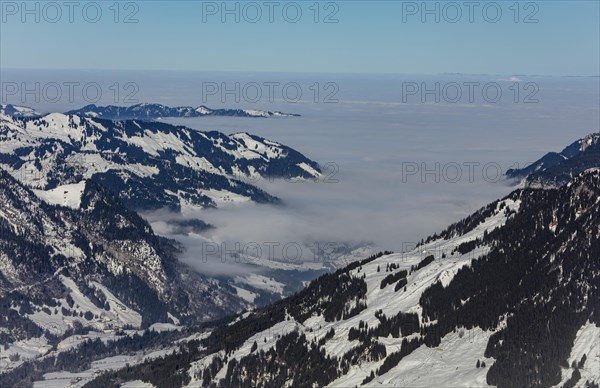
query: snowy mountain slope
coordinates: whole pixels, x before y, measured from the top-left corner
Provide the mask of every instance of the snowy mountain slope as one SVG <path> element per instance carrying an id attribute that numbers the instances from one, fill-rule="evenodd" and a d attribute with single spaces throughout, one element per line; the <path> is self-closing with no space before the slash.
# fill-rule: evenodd
<path id="1" fill-rule="evenodd" d="M 588 169 L 596 167 L 600 167 L 600 133 L 593 133 L 571 144 L 559 153 L 551 152 L 547 154 L 532 164 L 522 169 L 511 169 L 507 171 L 506 176 L 510 179 L 521 181 L 528 187 L 556 187 L 566 183 L 573 177 Z"/>
<path id="2" fill-rule="evenodd" d="M 205 106 L 200 106 L 196 108 L 190 107 L 170 107 L 159 104 L 147 103 L 141 103 L 130 106 L 105 106 L 103 107 L 92 104 L 79 109 L 74 110 L 64 113 L 68 115 L 78 115 L 84 117 L 111 119 L 119 120 L 128 119 L 150 120 L 171 117 L 193 117 L 216 116 L 246 117 L 253 118 L 288 117 L 296 117 L 300 115 L 296 114 L 286 113 L 275 111 L 254 110 L 242 109 L 212 109 Z"/>
<path id="3" fill-rule="evenodd" d="M 244 133 L 227 136 L 217 132 L 203 132 L 156 122 L 134 121 L 113 121 L 53 113 L 42 117 L 22 118 L 0 115 L 0 166 L 34 189 L 50 191 L 45 198 L 52 198 L 62 187 L 90 179 L 106 187 L 129 207 L 138 210 L 148 210 L 166 207 L 178 211 L 182 206 L 207 207 L 216 206 L 225 199 L 250 200 L 263 203 L 277 202 L 278 199 L 239 179 L 244 178 L 314 178 L 320 174 L 319 166 L 296 151 L 278 143 Z"/>
<path id="4" fill-rule="evenodd" d="M 98 331 L 146 327 L 157 322 L 194 323 L 216 318 L 239 311 L 246 305 L 231 288 L 203 277 L 179 263 L 175 257 L 178 248 L 173 242 L 154 235 L 149 224 L 98 185 L 90 181 L 85 183 L 77 210 L 66 207 L 49 205 L 3 170 L 0 170 L 0 323 L 0 343 L 9 344 L 25 340 L 52 341 L 87 327 Z"/>
<path id="5" fill-rule="evenodd" d="M 81 199 L 86 186 L 86 181 L 84 180 L 78 183 L 63 185 L 57 187 L 46 191 L 42 190 L 33 190 L 36 195 L 49 204 L 65 206 L 75 209 L 79 208 L 81 204 Z"/>
<path id="6" fill-rule="evenodd" d="M 117 381 L 141 380 L 159 387 L 300 386 L 465 386 L 534 387 L 561 386 L 595 387 L 600 381 L 600 358 L 597 334 L 600 321 L 600 170 L 588 170 L 558 189 L 520 189 L 484 208 L 429 239 L 412 252 L 379 254 L 317 279 L 301 292 L 265 308 L 241 315 L 236 321 L 218 327 L 197 347 L 186 349 L 162 360 L 102 375 L 86 386 L 93 387 L 107 386 Z M 168 384 L 159 376 L 171 376 Z M 188 374 L 178 373 L 183 364 Z"/>

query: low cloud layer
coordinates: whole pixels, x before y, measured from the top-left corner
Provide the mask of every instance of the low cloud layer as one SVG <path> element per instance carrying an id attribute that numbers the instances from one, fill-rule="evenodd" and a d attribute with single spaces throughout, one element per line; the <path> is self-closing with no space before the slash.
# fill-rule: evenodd
<path id="1" fill-rule="evenodd" d="M 536 104 L 515 103 L 509 94 L 498 104 L 491 104 L 479 99 L 474 103 L 447 104 L 421 103 L 417 100 L 404 103 L 401 98 L 402 82 L 496 82 L 499 77 L 452 76 L 419 78 L 399 76 L 366 78 L 361 80 L 344 77 L 335 80 L 339 85 L 339 104 L 314 104 L 306 101 L 297 104 L 263 103 L 260 108 L 302 113 L 302 117 L 286 120 L 251 120 L 225 118 L 181 119 L 168 121 L 202 130 L 218 129 L 226 133 L 245 131 L 289 145 L 323 165 L 335 165 L 335 171 L 328 168 L 326 179 L 315 182 L 260 181 L 258 186 L 281 198 L 284 204 L 280 207 L 248 203 L 191 214 L 217 227 L 202 235 L 213 242 L 265 243 L 276 242 L 283 246 L 288 243 L 325 242 L 372 242 L 377 248 L 399 251 L 463 218 L 488 203 L 504 196 L 515 188 L 501 178 L 506 169 L 522 167 L 551 150 L 557 150 L 590 132 L 598 130 L 598 86 L 593 80 L 532 78 L 519 76 L 521 82 L 535 82 L 540 88 Z M 248 270 L 244 266 L 225 263 L 212 267 L 204 264 L 195 266 L 204 272 L 236 272 Z M 198 240 L 186 241 L 190 248 L 182 260 L 197 264 Z M 509 81 L 500 83 L 503 87 L 512 85 Z"/>

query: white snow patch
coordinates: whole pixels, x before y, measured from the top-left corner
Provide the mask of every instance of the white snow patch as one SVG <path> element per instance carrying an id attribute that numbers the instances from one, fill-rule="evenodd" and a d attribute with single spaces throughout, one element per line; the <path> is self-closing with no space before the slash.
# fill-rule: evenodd
<path id="1" fill-rule="evenodd" d="M 281 283 L 272 278 L 257 274 L 250 273 L 244 276 L 238 276 L 234 278 L 235 283 L 247 284 L 255 288 L 268 291 L 272 293 L 279 294 L 283 295 L 284 288 L 284 284 Z"/>
<path id="2" fill-rule="evenodd" d="M 138 380 L 130 382 L 129 382 L 122 384 L 120 388 L 153 388 L 154 386 L 155 385 Z"/>
<path id="3" fill-rule="evenodd" d="M 239 296 L 243 299 L 251 303 L 253 303 L 255 299 L 257 296 L 257 294 L 245 289 L 235 286 L 233 286 L 236 290 L 238 296 Z"/>
<path id="4" fill-rule="evenodd" d="M 85 180 L 78 183 L 63 185 L 46 191 L 42 190 L 33 190 L 36 195 L 41 199 L 51 204 L 56 205 L 66 206 L 77 210 L 80 207 L 82 195 L 85 189 Z"/>

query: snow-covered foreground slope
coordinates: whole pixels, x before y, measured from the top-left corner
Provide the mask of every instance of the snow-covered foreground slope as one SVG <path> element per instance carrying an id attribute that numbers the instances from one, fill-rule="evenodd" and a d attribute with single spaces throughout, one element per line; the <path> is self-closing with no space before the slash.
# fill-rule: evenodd
<path id="1" fill-rule="evenodd" d="M 160 361 L 101 375 L 90 386 L 105 386 L 118 381 L 140 380 L 161 387 L 187 386 L 343 387 L 364 386 L 431 387 L 538 386 L 596 387 L 600 382 L 600 362 L 598 330 L 600 323 L 599 291 L 600 287 L 600 170 L 590 170 L 575 178 L 568 185 L 552 190 L 518 190 L 430 238 L 411 252 L 378 254 L 315 280 L 304 291 L 265 308 L 243 314 L 234 321 L 217 327 L 195 347 L 190 347 Z M 160 376 L 170 376 L 168 383 Z M 188 373 L 177 373 L 183 367 Z"/>
<path id="2" fill-rule="evenodd" d="M 461 330 L 446 335 L 437 347 L 433 348 L 422 345 L 407 356 L 395 367 L 385 375 L 368 384 L 368 386 L 413 387 L 429 388 L 434 387 L 487 387 L 486 378 L 487 369 L 474 367 L 478 359 L 490 365 L 494 359 L 484 357 L 485 349 L 491 333 L 477 328 L 470 330 Z M 351 367 L 348 373 L 331 383 L 329 387 L 350 387 L 361 386 L 367 374 L 364 370 L 370 365 L 364 364 Z M 378 367 L 382 362 L 374 362 L 371 367 Z"/>
<path id="3" fill-rule="evenodd" d="M 44 199 L 57 203 L 70 186 L 86 180 L 93 180 L 103 185 L 132 209 L 147 210 L 166 208 L 179 211 L 183 205 L 197 208 L 217 206 L 223 202 L 250 200 L 263 203 L 278 202 L 276 198 L 249 183 L 265 177 L 276 178 L 312 179 L 321 175 L 319 166 L 295 150 L 278 143 L 244 133 L 227 136 L 218 132 L 200 132 L 189 128 L 154 122 L 130 120 L 115 121 L 54 113 L 39 117 L 19 117 L 0 114 L 0 165 L 17 179 L 36 189 Z"/>

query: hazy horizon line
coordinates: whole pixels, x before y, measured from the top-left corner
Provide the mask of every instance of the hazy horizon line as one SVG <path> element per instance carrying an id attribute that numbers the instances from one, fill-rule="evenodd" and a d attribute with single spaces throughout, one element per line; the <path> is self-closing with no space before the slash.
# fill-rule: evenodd
<path id="1" fill-rule="evenodd" d="M 249 74 L 253 73 L 268 74 L 315 74 L 332 75 L 330 74 L 345 75 L 398 76 L 398 75 L 421 76 L 510 76 L 537 77 L 560 78 L 600 78 L 600 73 L 595 75 L 591 74 L 530 74 L 515 72 L 517 73 L 479 73 L 459 72 L 451 71 L 439 73 L 414 73 L 392 72 L 346 72 L 316 71 L 281 71 L 259 70 L 215 70 L 181 69 L 172 70 L 164 69 L 136 69 L 92 68 L 55 68 L 33 67 L 22 68 L 10 67 L 0 67 L 0 73 L 2 70 L 39 71 L 92 71 L 115 72 L 147 72 L 190 73 L 218 73 L 235 74 L 244 73 Z"/>

